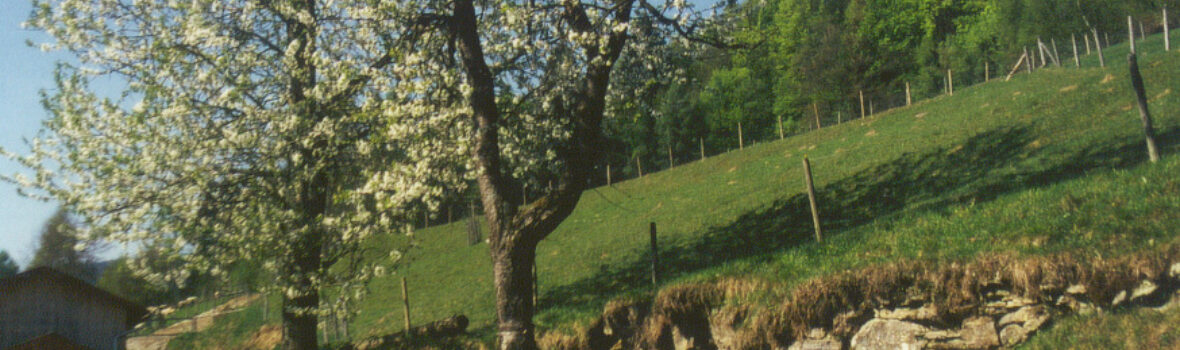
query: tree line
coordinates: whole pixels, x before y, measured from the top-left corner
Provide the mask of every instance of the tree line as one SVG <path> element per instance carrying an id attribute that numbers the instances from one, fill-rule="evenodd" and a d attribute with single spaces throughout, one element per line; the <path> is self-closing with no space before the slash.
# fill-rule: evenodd
<path id="1" fill-rule="evenodd" d="M 883 110 L 904 104 L 907 83 L 914 99 L 938 95 L 946 88 L 947 70 L 952 71 L 956 82 L 983 82 L 986 73 L 992 77 L 1006 73 L 1026 47 L 1035 47 L 1038 38 L 1068 46 L 1072 34 L 1109 33 L 1112 40 L 1124 40 L 1128 14 L 1141 21 L 1148 32 L 1160 31 L 1161 10 L 1168 2 L 1155 0 L 1078 0 L 1066 1 L 1044 0 L 763 0 L 730 3 L 720 10 L 715 26 L 739 44 L 728 47 L 671 44 L 680 66 L 686 67 L 681 79 L 617 78 L 616 83 L 647 86 L 642 95 L 616 100 L 605 129 L 610 142 L 608 162 L 627 176 L 637 176 L 636 160 L 648 171 L 669 166 L 669 157 L 675 163 L 697 159 L 704 148 L 709 155 L 780 137 L 779 124 L 787 135 L 814 129 L 819 117 L 825 125 L 860 117 L 860 94 L 865 96 L 865 109 Z M 1079 46 L 1090 39 L 1077 36 Z"/>

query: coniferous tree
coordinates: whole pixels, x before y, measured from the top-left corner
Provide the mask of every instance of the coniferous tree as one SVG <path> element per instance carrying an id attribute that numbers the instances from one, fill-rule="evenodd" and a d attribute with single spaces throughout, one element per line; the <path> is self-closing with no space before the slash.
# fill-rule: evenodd
<path id="1" fill-rule="evenodd" d="M 0 279 L 8 277 L 14 275 L 19 271 L 19 267 L 13 259 L 9 255 L 7 251 L 0 251 Z"/>

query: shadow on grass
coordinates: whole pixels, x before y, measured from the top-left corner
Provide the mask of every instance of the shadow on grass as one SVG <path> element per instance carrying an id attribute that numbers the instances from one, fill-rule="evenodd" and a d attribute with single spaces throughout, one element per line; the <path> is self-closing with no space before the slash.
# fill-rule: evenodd
<path id="1" fill-rule="evenodd" d="M 836 235 L 879 218 L 903 211 L 937 210 L 946 206 L 961 203 L 990 201 L 1003 194 L 1055 183 L 1083 176 L 1089 170 L 1129 167 L 1147 160 L 1143 142 L 1127 142 L 1080 150 L 1071 154 L 1051 154 L 1061 150 L 1035 146 L 1029 126 L 996 129 L 975 135 L 961 145 L 925 154 L 904 154 L 898 158 L 817 189 L 825 237 Z M 661 279 L 669 279 L 740 258 L 755 262 L 773 257 L 774 253 L 795 247 L 815 239 L 807 196 L 801 193 L 778 201 L 761 210 L 744 214 L 728 225 L 709 228 L 700 238 L 682 242 L 660 242 Z M 596 313 L 610 299 L 640 291 L 651 291 L 650 262 L 645 253 L 643 258 L 621 265 L 605 267 L 594 275 L 574 283 L 543 290 L 539 300 L 539 309 L 559 308 L 580 313 Z M 1180 129 L 1174 128 L 1157 136 L 1164 154 L 1175 152 Z M 822 176 L 822 164 L 813 164 L 818 176 Z"/>

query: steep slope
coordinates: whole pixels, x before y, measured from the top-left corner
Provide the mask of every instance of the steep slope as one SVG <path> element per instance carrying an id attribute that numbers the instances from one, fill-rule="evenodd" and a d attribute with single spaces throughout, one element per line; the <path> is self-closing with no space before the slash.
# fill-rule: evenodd
<path id="1" fill-rule="evenodd" d="M 538 250 L 539 312 L 537 323 L 544 329 L 578 329 L 589 323 L 610 300 L 651 295 L 647 256 L 649 223 L 656 222 L 660 232 L 661 286 L 726 279 L 751 281 L 761 286 L 738 302 L 761 305 L 780 299 L 807 278 L 903 259 L 933 263 L 964 260 L 990 251 L 1032 256 L 1072 250 L 1097 255 L 1124 254 L 1176 239 L 1180 222 L 1180 186 L 1176 177 L 1180 98 L 1172 89 L 1180 89 L 1180 52 L 1159 53 L 1163 38 L 1155 35 L 1139 45 L 1149 53 L 1140 59 L 1165 161 L 1147 165 L 1139 120 L 1126 72 L 1125 45 L 1106 50 L 1107 68 L 1097 68 L 1097 57 L 1085 57 L 1082 68 L 1051 68 L 964 88 L 959 83 L 954 96 L 944 96 L 790 138 L 760 144 L 587 192 L 577 210 Z M 490 339 L 494 320 L 490 262 L 484 245 L 467 246 L 464 222 L 455 223 L 416 232 L 419 245 L 395 274 L 375 280 L 351 325 L 353 338 L 401 331 L 400 277 L 408 281 L 415 325 L 457 314 L 467 314 L 478 334 Z M 800 163 L 808 156 L 814 169 L 826 239 L 825 245 L 814 243 Z M 374 242 L 378 253 L 387 245 Z"/>

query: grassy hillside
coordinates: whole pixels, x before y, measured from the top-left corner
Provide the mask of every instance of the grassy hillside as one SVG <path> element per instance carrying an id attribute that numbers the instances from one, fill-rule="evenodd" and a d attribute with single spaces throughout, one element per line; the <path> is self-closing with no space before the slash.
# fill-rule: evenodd
<path id="1" fill-rule="evenodd" d="M 1165 160 L 1147 165 L 1138 115 L 1127 75 L 1125 45 L 1106 50 L 1107 69 L 1097 68 L 1097 56 L 1085 57 L 1082 68 L 1052 68 L 955 90 L 955 96 L 945 96 L 783 140 L 760 144 L 585 193 L 573 215 L 538 247 L 540 310 L 537 321 L 542 328 L 559 329 L 588 323 L 609 299 L 651 294 L 647 258 L 648 222 L 659 225 L 665 285 L 723 278 L 749 279 L 768 286 L 743 301 L 754 305 L 780 300 L 794 284 L 809 277 L 899 259 L 930 261 L 964 260 L 988 251 L 1033 255 L 1069 250 L 1104 256 L 1117 255 L 1176 240 L 1180 219 L 1180 162 L 1176 155 L 1180 124 L 1180 96 L 1171 90 L 1180 88 L 1180 52 L 1161 53 L 1162 37 L 1154 36 L 1139 45 L 1147 54 L 1140 61 Z M 455 223 L 417 232 L 421 245 L 409 254 L 411 262 L 390 276 L 373 281 L 360 313 L 351 323 L 354 337 L 401 331 L 400 277 L 408 279 L 416 325 L 456 314 L 468 315 L 473 328 L 489 339 L 495 321 L 490 262 L 485 245 L 467 246 L 464 223 Z M 824 245 L 814 243 L 800 164 L 806 155 L 813 164 L 826 238 Z"/>

